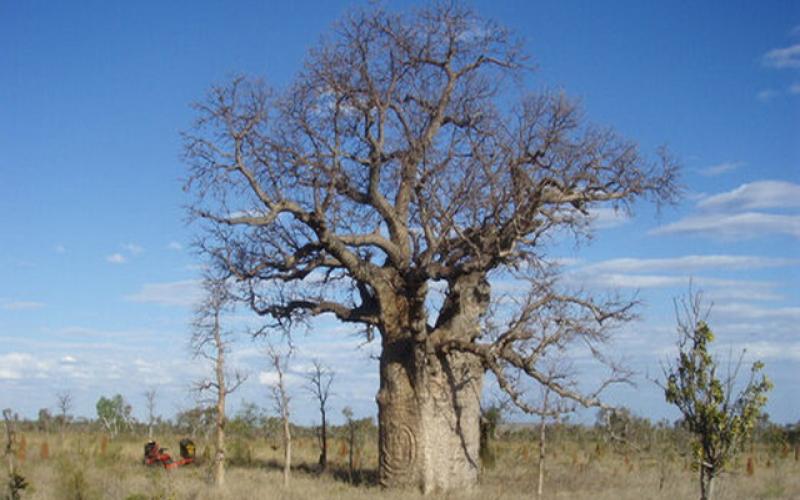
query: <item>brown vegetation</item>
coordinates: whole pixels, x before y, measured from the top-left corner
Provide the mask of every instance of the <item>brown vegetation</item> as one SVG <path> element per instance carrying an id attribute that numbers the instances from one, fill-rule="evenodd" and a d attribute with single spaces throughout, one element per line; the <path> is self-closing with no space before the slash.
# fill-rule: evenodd
<path id="1" fill-rule="evenodd" d="M 101 454 L 102 436 L 95 433 L 67 432 L 64 442 L 50 449 L 48 458 L 32 456 L 20 468 L 30 485 L 22 498 L 31 500 L 70 498 L 124 500 L 157 498 L 184 499 L 245 499 L 250 498 L 279 499 L 381 499 L 390 500 L 422 498 L 416 490 L 384 490 L 377 485 L 377 440 L 373 427 L 360 452 L 363 481 L 358 485 L 348 482 L 348 453 L 331 455 L 327 472 L 318 473 L 318 444 L 312 432 L 296 438 L 292 484 L 288 490 L 274 487 L 282 483 L 283 449 L 273 450 L 263 438 L 250 442 L 252 456 L 249 463 L 229 466 L 226 486 L 219 491 L 211 487 L 209 461 L 172 471 L 141 466 L 143 436 L 121 436 L 109 444 L 105 455 Z M 606 448 L 595 434 L 573 428 L 554 428 L 548 440 L 551 448 L 558 452 L 549 455 L 547 465 L 548 485 L 543 498 L 560 499 L 670 499 L 696 497 L 695 471 L 685 465 L 687 458 L 678 447 L 671 449 L 671 459 L 664 461 L 664 448 L 659 445 L 637 451 Z M 513 499 L 531 496 L 537 485 L 537 455 L 528 451 L 538 445 L 533 428 L 514 432 L 502 431 L 494 443 L 497 467 L 483 472 L 480 485 L 474 491 L 458 491 L 430 498 L 497 499 Z M 753 458 L 733 463 L 719 485 L 719 497 L 727 500 L 796 498 L 800 497 L 800 464 L 765 443 L 754 445 Z M 33 431 L 26 434 L 29 445 L 43 447 L 48 443 L 48 434 Z M 179 435 L 156 435 L 163 444 L 178 443 Z M 771 468 L 751 469 L 753 461 L 772 464 Z M 211 438 L 207 441 L 198 440 L 198 449 L 214 447 Z M 345 449 L 344 435 L 336 434 L 332 441 L 339 441 Z"/>

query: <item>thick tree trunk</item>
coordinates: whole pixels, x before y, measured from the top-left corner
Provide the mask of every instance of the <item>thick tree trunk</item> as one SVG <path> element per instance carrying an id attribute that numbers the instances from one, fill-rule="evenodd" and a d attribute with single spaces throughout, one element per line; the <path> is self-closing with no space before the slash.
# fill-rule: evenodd
<path id="1" fill-rule="evenodd" d="M 479 437 L 480 400 L 483 371 L 479 362 L 474 356 L 462 353 L 439 354 L 425 353 L 423 347 L 410 340 L 390 342 L 384 337 L 381 359 L 381 385 L 377 398 L 379 409 L 379 474 L 381 485 L 388 487 L 417 487 L 425 493 L 437 490 L 470 487 L 477 483 L 480 468 L 479 457 Z"/>

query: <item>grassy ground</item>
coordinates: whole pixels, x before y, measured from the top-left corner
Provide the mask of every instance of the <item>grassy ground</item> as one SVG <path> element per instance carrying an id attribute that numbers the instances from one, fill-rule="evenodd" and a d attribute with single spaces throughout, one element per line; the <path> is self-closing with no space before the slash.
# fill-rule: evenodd
<path id="1" fill-rule="evenodd" d="M 347 449 L 343 442 L 334 440 L 330 446 L 331 471 L 321 476 L 313 470 L 317 455 L 316 442 L 307 438 L 295 442 L 292 482 L 288 490 L 281 487 L 281 450 L 262 441 L 252 445 L 236 440 L 231 441 L 231 458 L 225 491 L 215 491 L 209 485 L 207 468 L 201 464 L 172 471 L 141 466 L 142 449 L 145 439 L 121 438 L 110 442 L 100 434 L 71 434 L 62 441 L 58 435 L 27 433 L 23 453 L 19 453 L 20 471 L 31 486 L 23 494 L 23 499 L 108 499 L 131 500 L 160 499 L 396 499 L 421 498 L 416 491 L 385 491 L 374 485 L 376 456 L 374 445 L 366 448 L 359 460 L 364 466 L 353 485 L 349 480 L 346 467 Z M 596 444 L 566 442 L 552 446 L 547 467 L 544 499 L 690 499 L 698 497 L 696 476 L 686 465 L 683 458 L 673 453 L 620 453 Z M 717 498 L 727 500 L 782 499 L 800 499 L 800 463 L 793 454 L 756 450 L 742 455 L 717 484 Z M 427 498 L 486 500 L 495 499 L 534 498 L 536 489 L 537 443 L 504 439 L 496 443 L 496 465 L 484 473 L 479 487 L 472 491 L 458 491 Z M 161 437 L 161 444 L 177 456 L 179 436 Z M 197 439 L 199 456 L 210 453 L 208 443 Z M 748 457 L 753 463 L 752 475 L 746 470 Z"/>

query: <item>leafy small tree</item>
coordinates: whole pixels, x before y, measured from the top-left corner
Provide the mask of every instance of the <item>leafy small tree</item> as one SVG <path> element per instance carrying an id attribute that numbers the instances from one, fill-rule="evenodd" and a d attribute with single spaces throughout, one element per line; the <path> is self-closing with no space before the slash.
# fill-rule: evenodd
<path id="1" fill-rule="evenodd" d="M 676 364 L 671 364 L 663 369 L 667 384 L 663 385 L 667 402 L 677 406 L 684 417 L 684 425 L 696 437 L 693 446 L 698 462 L 700 476 L 701 500 L 712 498 L 714 481 L 726 464 L 741 448 L 755 427 L 760 412 L 767 400 L 766 393 L 772 388 L 772 384 L 762 372 L 764 364 L 759 361 L 753 363 L 747 383 L 741 391 L 735 394 L 734 386 L 745 352 L 723 380 L 717 376 L 718 364 L 709 352 L 709 345 L 715 338 L 707 322 L 708 310 L 703 311 L 701 295 L 691 293 L 688 297 L 676 303 L 679 338 L 679 356 Z"/>
<path id="2" fill-rule="evenodd" d="M 132 406 L 124 399 L 122 395 L 118 394 L 111 398 L 101 397 L 96 404 L 98 418 L 108 432 L 114 437 L 125 427 L 131 428 L 132 422 Z"/>

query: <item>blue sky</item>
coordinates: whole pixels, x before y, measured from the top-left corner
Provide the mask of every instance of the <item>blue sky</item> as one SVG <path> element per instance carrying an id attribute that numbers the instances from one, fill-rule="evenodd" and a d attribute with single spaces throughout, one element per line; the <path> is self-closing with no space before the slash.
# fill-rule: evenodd
<path id="1" fill-rule="evenodd" d="M 278 87 L 289 83 L 306 53 L 353 2 L 259 2 L 18 2 L 0 0 L 0 405 L 33 417 L 40 407 L 54 408 L 57 391 L 72 391 L 77 415 L 92 415 L 98 397 L 121 392 L 143 416 L 144 390 L 157 387 L 159 412 L 167 416 L 194 404 L 186 389 L 204 370 L 187 349 L 192 301 L 196 299 L 199 259 L 189 250 L 194 229 L 185 222 L 180 133 L 193 119 L 190 103 L 201 98 L 209 86 L 237 73 L 260 76 Z M 800 200 L 800 4 L 791 1 L 737 2 L 518 2 L 471 2 L 477 11 L 506 25 L 521 36 L 538 69 L 524 84 L 531 88 L 559 88 L 582 101 L 588 121 L 612 126 L 650 151 L 665 143 L 683 162 L 684 199 L 659 213 L 640 205 L 632 219 L 600 212 L 594 241 L 577 247 L 570 242 L 554 246 L 552 256 L 566 259 L 565 279 L 599 289 L 614 287 L 640 296 L 642 320 L 621 330 L 612 348 L 640 372 L 637 388 L 611 391 L 609 399 L 652 418 L 677 417 L 648 377 L 660 375 L 659 363 L 672 353 L 675 339 L 671 298 L 687 290 L 689 278 L 715 302 L 711 318 L 722 354 L 747 346 L 749 355 L 763 360 L 776 385 L 767 410 L 777 421 L 800 421 Z M 333 321 L 321 320 L 308 335 L 299 335 L 293 382 L 297 420 L 309 424 L 315 416 L 312 402 L 299 390 L 300 376 L 312 356 L 320 356 L 338 371 L 334 412 L 349 403 L 359 415 L 373 415 L 377 375 L 374 347 L 357 349 L 361 341 Z M 235 345 L 233 360 L 252 374 L 237 396 L 269 407 L 263 347 L 242 337 Z M 243 309 L 230 322 L 235 330 L 253 322 Z M 392 8 L 406 8 L 414 2 L 391 2 Z"/>

